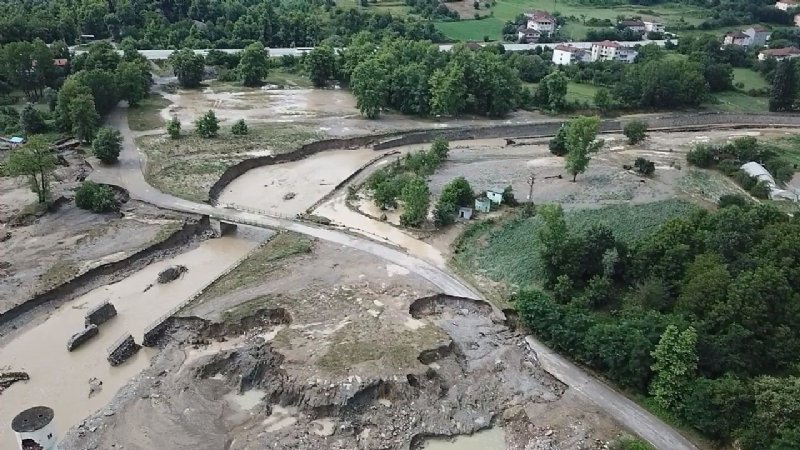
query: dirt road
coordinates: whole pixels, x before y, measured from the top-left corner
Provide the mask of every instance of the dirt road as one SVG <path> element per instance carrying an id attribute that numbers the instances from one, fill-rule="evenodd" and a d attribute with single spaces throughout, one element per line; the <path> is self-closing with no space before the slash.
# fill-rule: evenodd
<path id="1" fill-rule="evenodd" d="M 204 214 L 227 221 L 271 228 L 285 229 L 361 250 L 403 267 L 427 280 L 448 295 L 472 298 L 481 298 L 476 292 L 442 268 L 397 249 L 366 238 L 352 235 L 336 230 L 313 226 L 287 219 L 267 216 L 249 212 L 195 203 L 168 195 L 158 191 L 147 184 L 143 175 L 139 153 L 128 125 L 125 108 L 117 108 L 109 118 L 109 125 L 119 129 L 123 137 L 123 148 L 118 165 L 110 167 L 98 166 L 90 177 L 94 181 L 119 185 L 127 189 L 132 197 L 164 208 L 197 214 Z M 535 350 L 546 369 L 559 379 L 594 402 L 636 434 L 646 439 L 661 450 L 698 450 L 695 446 L 675 430 L 620 394 L 614 391 L 578 367 L 534 339 L 530 337 L 529 342 Z"/>

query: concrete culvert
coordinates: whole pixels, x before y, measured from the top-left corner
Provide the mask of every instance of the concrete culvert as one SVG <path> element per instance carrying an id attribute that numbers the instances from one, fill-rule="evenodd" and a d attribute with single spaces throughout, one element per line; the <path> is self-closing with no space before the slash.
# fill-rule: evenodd
<path id="1" fill-rule="evenodd" d="M 158 283 L 163 284 L 171 282 L 178 278 L 184 273 L 188 271 L 188 268 L 182 265 L 176 265 L 168 268 L 160 272 L 158 276 Z"/>

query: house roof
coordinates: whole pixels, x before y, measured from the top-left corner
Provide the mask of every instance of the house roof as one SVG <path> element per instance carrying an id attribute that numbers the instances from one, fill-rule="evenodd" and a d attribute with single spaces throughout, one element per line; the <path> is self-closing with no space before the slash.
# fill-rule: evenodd
<path id="1" fill-rule="evenodd" d="M 537 37 L 541 35 L 541 32 L 538 31 L 530 28 L 528 28 L 524 25 L 523 25 L 518 28 L 518 32 L 521 32 L 529 36 L 537 36 Z"/>
<path id="2" fill-rule="evenodd" d="M 58 58 L 53 60 L 53 63 L 55 66 L 62 67 L 66 66 L 68 63 L 68 59 L 64 58 Z"/>
<path id="3" fill-rule="evenodd" d="M 621 26 L 630 27 L 644 27 L 645 25 L 643 21 L 639 20 L 624 20 L 619 22 Z"/>
<path id="4" fill-rule="evenodd" d="M 797 0 L 780 0 L 775 3 L 781 3 L 790 5 L 794 5 L 797 4 Z"/>
<path id="5" fill-rule="evenodd" d="M 800 55 L 800 50 L 796 47 L 793 46 L 789 47 L 774 49 L 769 49 L 759 52 L 767 56 L 776 57 L 782 57 L 789 56 Z"/>
<path id="6" fill-rule="evenodd" d="M 751 27 L 747 30 L 751 29 L 755 31 L 756 32 L 768 32 L 768 31 L 765 27 L 761 26 L 755 26 Z"/>
<path id="7" fill-rule="evenodd" d="M 20 144 L 24 142 L 24 138 L 22 137 L 14 136 L 10 138 L 9 141 L 10 142 L 14 144 Z"/>
<path id="8" fill-rule="evenodd" d="M 539 21 L 546 21 L 555 22 L 555 18 L 550 14 L 545 11 L 538 10 L 534 10 L 525 14 L 528 18 Z"/>
<path id="9" fill-rule="evenodd" d="M 505 189 L 505 188 L 500 187 L 496 186 L 494 186 L 489 188 L 485 191 L 488 193 L 490 192 L 493 193 L 500 194 L 504 193 Z"/>
<path id="10" fill-rule="evenodd" d="M 569 45 L 559 44 L 554 47 L 554 49 L 571 53 L 578 53 L 583 52 L 583 50 L 576 47 L 574 47 Z"/>
<path id="11" fill-rule="evenodd" d="M 747 38 L 750 36 L 740 31 L 736 31 L 734 32 L 730 32 L 726 33 L 725 37 L 732 37 L 736 39 L 740 39 Z"/>
<path id="12" fill-rule="evenodd" d="M 618 43 L 613 41 L 608 40 L 604 40 L 604 41 L 594 43 L 593 45 L 604 47 L 618 48 L 622 46 Z"/>

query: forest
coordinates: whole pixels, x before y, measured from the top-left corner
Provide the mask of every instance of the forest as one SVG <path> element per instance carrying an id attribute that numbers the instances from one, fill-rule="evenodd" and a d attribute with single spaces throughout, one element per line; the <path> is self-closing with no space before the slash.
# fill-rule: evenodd
<path id="1" fill-rule="evenodd" d="M 667 221 L 654 233 L 629 244 L 617 239 L 610 228 L 596 224 L 581 232 L 569 229 L 560 206 L 543 206 L 537 211 L 544 224 L 538 229 L 539 253 L 544 265 L 540 289 L 524 289 L 514 297 L 520 316 L 538 335 L 563 352 L 600 371 L 625 388 L 647 397 L 660 409 L 722 443 L 736 441 L 746 450 L 795 450 L 800 439 L 800 328 L 800 287 L 796 282 L 800 273 L 800 221 L 769 205 L 752 203 L 742 197 L 722 198 L 721 209 L 712 212 L 698 209 L 686 216 Z"/>

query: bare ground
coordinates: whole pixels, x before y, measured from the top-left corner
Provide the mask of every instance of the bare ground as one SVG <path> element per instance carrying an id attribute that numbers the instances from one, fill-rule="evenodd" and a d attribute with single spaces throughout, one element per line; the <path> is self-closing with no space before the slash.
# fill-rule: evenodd
<path id="1" fill-rule="evenodd" d="M 202 302 L 185 313 L 222 322 L 221 326 L 181 318 L 152 367 L 123 389 L 107 408 L 71 430 L 61 446 L 66 449 L 109 448 L 149 449 L 154 448 L 238 449 L 253 448 L 307 449 L 404 449 L 421 444 L 425 437 L 467 434 L 492 426 L 503 426 L 508 449 L 598 449 L 620 434 L 620 428 L 541 369 L 525 343 L 523 335 L 496 318 L 488 304 L 437 296 L 414 300 L 432 293 L 427 283 L 361 252 L 315 241 L 313 253 L 290 256 L 281 267 L 267 272 L 261 279 L 249 278 L 233 291 Z"/>

